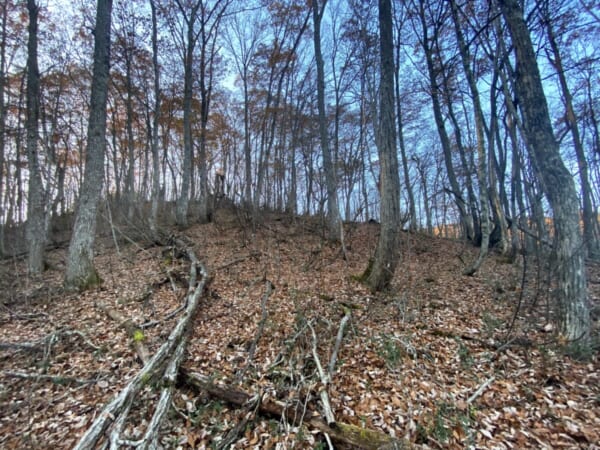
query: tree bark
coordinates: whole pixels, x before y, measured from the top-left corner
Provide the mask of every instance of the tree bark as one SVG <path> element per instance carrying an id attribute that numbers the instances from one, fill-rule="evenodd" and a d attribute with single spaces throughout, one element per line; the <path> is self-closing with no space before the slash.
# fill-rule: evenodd
<path id="1" fill-rule="evenodd" d="M 474 275 L 480 268 L 488 252 L 490 232 L 488 187 L 488 166 L 487 161 L 488 155 L 485 147 L 484 126 L 484 117 L 481 105 L 477 82 L 471 69 L 471 56 L 465 41 L 461 26 L 456 0 L 451 0 L 451 10 L 463 68 L 471 93 L 474 110 L 477 144 L 478 166 L 477 173 L 479 185 L 480 221 L 482 239 L 479 254 L 476 260 L 463 273 L 467 275 Z"/>
<path id="2" fill-rule="evenodd" d="M 193 6 L 189 17 L 184 18 L 187 28 L 187 41 L 185 50 L 184 65 L 184 82 L 183 115 L 184 151 L 183 156 L 182 177 L 180 194 L 177 200 L 176 211 L 176 222 L 178 226 L 183 228 L 187 227 L 188 223 L 187 217 L 188 213 L 191 181 L 192 177 L 193 144 L 192 135 L 192 125 L 191 121 L 193 92 L 193 57 L 197 37 L 194 32 L 194 25 L 196 21 L 200 2 L 196 2 Z M 182 15 L 186 13 L 178 0 L 178 4 Z"/>
<path id="3" fill-rule="evenodd" d="M 555 242 L 558 281 L 557 292 L 559 311 L 559 322 L 561 333 L 568 339 L 588 346 L 591 326 L 587 291 L 583 244 L 579 227 L 579 202 L 572 177 L 562 161 L 559 150 L 559 146 L 554 136 L 549 113 L 530 35 L 518 0 L 498 0 L 504 18 L 510 32 L 515 50 L 517 66 L 516 75 L 516 90 L 523 119 L 523 124 L 531 159 L 554 214 Z"/>
<path id="4" fill-rule="evenodd" d="M 84 179 L 72 236 L 69 247 L 65 284 L 68 289 L 84 289 L 97 284 L 101 281 L 93 265 L 93 250 L 95 238 L 97 210 L 103 183 L 103 169 L 106 146 L 106 109 L 109 77 L 110 43 L 110 35 L 112 0 L 98 0 L 96 18 L 94 56 L 90 114 L 87 134 L 88 136 Z"/>
<path id="5" fill-rule="evenodd" d="M 417 224 L 417 218 L 415 202 L 413 189 L 410 177 L 407 153 L 404 136 L 403 123 L 402 104 L 400 96 L 400 77 L 398 70 L 400 63 L 400 56 L 401 50 L 400 39 L 399 37 L 396 46 L 396 56 L 395 81 L 396 107 L 397 111 L 398 137 L 400 149 L 404 179 L 404 185 L 407 193 L 410 218 L 409 219 L 409 229 L 412 231 L 416 231 L 418 227 Z M 399 35 L 401 30 L 398 25 L 397 30 Z"/>
<path id="6" fill-rule="evenodd" d="M 549 14 L 544 19 L 550 44 L 554 58 L 551 62 L 555 69 L 558 76 L 562 92 L 566 110 L 566 119 L 568 127 L 571 133 L 579 170 L 579 175 L 581 187 L 581 193 L 583 208 L 582 214 L 583 218 L 583 230 L 584 244 L 589 257 L 595 259 L 600 259 L 600 245 L 598 239 L 598 220 L 592 204 L 591 194 L 592 190 L 589 179 L 588 169 L 588 165 L 574 108 L 572 95 L 567 80 L 562 60 L 562 56 L 557 41 Z"/>
<path id="7" fill-rule="evenodd" d="M 381 229 L 374 261 L 367 279 L 367 283 L 372 291 L 380 291 L 388 287 L 394 274 L 399 256 L 398 241 L 398 234 L 400 222 L 399 191 L 399 171 L 396 144 L 396 133 L 394 111 L 394 62 L 391 0 L 379 0 L 380 51 L 381 55 L 380 112 L 380 121 L 378 146 L 380 163 Z"/>
<path id="8" fill-rule="evenodd" d="M 44 264 L 43 258 L 46 241 L 46 229 L 45 225 L 46 207 L 44 188 L 40 170 L 40 160 L 38 154 L 38 140 L 40 85 L 40 79 L 37 58 L 38 49 L 37 32 L 37 24 L 39 7 L 34 0 L 28 0 L 27 5 L 29 17 L 28 34 L 27 85 L 26 101 L 27 107 L 26 111 L 27 151 L 29 169 L 28 192 L 27 225 L 26 230 L 28 246 L 28 269 L 31 274 L 36 275 L 42 273 Z"/>
<path id="9" fill-rule="evenodd" d="M 320 33 L 321 25 L 321 20 L 326 3 L 325 1 L 320 9 L 318 0 L 312 0 L 312 5 L 314 28 L 314 47 L 317 71 L 317 96 L 319 123 L 319 131 L 327 191 L 327 203 L 328 207 L 327 216 L 327 226 L 328 236 L 330 240 L 341 240 L 340 232 L 341 228 L 341 220 L 339 210 L 336 181 L 335 170 L 332 160 L 330 148 L 325 107 L 325 94 L 324 63 L 321 50 L 321 37 Z"/>
<path id="10" fill-rule="evenodd" d="M 419 0 L 419 17 L 421 24 L 423 35 L 422 45 L 425 53 L 428 71 L 434 116 L 440 139 L 444 155 L 444 160 L 450 185 L 454 199 L 458 208 L 467 239 L 473 242 L 476 240 L 473 222 L 467 211 L 466 204 L 461 196 L 461 190 L 453 166 L 450 139 L 446 131 L 440 103 L 439 92 L 439 88 L 437 81 L 436 70 L 426 20 L 424 0 Z M 436 36 L 438 32 L 436 28 L 434 32 Z"/>
<path id="11" fill-rule="evenodd" d="M 155 0 L 150 0 L 151 11 L 152 15 L 152 56 L 154 75 L 154 109 L 153 114 L 151 143 L 153 167 L 152 186 L 152 194 L 150 220 L 149 220 L 151 232 L 157 234 L 158 211 L 160 192 L 160 167 L 159 144 L 159 130 L 161 101 L 160 78 L 160 69 L 158 61 L 158 37 L 157 16 Z"/>

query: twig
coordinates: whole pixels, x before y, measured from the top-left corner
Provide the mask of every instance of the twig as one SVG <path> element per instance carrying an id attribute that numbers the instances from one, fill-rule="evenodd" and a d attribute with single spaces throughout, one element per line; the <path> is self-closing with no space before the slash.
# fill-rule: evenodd
<path id="1" fill-rule="evenodd" d="M 317 338 L 313 327 L 309 321 L 308 325 L 311 331 L 313 339 L 312 348 L 312 353 L 321 381 L 323 385 L 319 392 L 327 424 L 331 427 L 335 426 L 335 420 L 327 392 L 327 388 L 329 384 L 329 375 L 324 371 L 317 352 Z"/>
<path id="2" fill-rule="evenodd" d="M 266 322 L 267 318 L 267 307 L 266 307 L 268 298 L 272 295 L 274 288 L 272 283 L 268 280 L 266 280 L 266 285 L 265 292 L 262 298 L 261 303 L 261 318 L 259 322 L 256 334 L 250 346 L 248 353 L 248 359 L 246 364 L 244 368 L 237 374 L 236 379 L 239 381 L 251 365 L 255 354 L 258 343 L 262 336 Z"/>
<path id="3" fill-rule="evenodd" d="M 340 323 L 333 351 L 330 359 L 329 368 L 329 374 L 330 380 L 333 376 L 333 374 L 337 360 L 337 356 L 339 351 L 344 334 L 344 329 L 351 316 L 351 311 L 349 308 L 345 308 L 345 314 Z"/>
<path id="4" fill-rule="evenodd" d="M 38 381 L 50 381 L 57 384 L 75 383 L 81 385 L 93 383 L 96 381 L 92 380 L 80 379 L 79 378 L 57 375 L 40 374 L 20 372 L 14 371 L 5 371 L 0 373 L 4 376 L 13 378 L 26 379 Z"/>
<path id="5" fill-rule="evenodd" d="M 70 336 L 75 335 L 81 337 L 85 343 L 95 351 L 101 350 L 99 349 L 101 348 L 92 343 L 83 332 L 77 330 L 59 329 L 49 334 L 37 341 L 31 342 L 4 343 L 0 343 L 0 349 L 32 350 L 49 352 L 51 346 L 62 336 Z"/>
<path id="6" fill-rule="evenodd" d="M 468 398 L 467 403 L 469 405 L 485 391 L 495 380 L 495 376 L 492 376 L 481 385 L 472 395 Z"/>

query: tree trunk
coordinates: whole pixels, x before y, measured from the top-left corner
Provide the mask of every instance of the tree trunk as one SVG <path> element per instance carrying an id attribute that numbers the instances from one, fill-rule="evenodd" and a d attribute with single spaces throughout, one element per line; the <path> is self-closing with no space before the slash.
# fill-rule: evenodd
<path id="1" fill-rule="evenodd" d="M 191 181 L 192 177 L 192 162 L 193 148 L 191 114 L 193 94 L 193 57 L 196 39 L 194 32 L 194 24 L 196 20 L 199 3 L 195 3 L 192 9 L 190 16 L 186 21 L 187 31 L 187 43 L 185 51 L 184 72 L 183 124 L 184 146 L 181 188 L 176 207 L 176 222 L 179 227 L 187 227 L 188 223 L 187 217 L 188 213 Z"/>
<path id="2" fill-rule="evenodd" d="M 583 244 L 579 227 L 579 202 L 572 177 L 562 161 L 559 150 L 559 146 L 554 136 L 540 75 L 530 35 L 518 0 L 498 0 L 505 20 L 511 35 L 517 61 L 516 82 L 516 90 L 523 119 L 523 123 L 531 159 L 554 214 L 555 236 L 555 246 L 558 280 L 557 292 L 560 330 L 566 338 L 584 346 L 588 346 L 591 325 L 587 291 Z"/>
<path id="3" fill-rule="evenodd" d="M 380 165 L 381 229 L 374 262 L 368 275 L 367 282 L 372 291 L 380 291 L 388 287 L 394 274 L 399 256 L 398 241 L 398 234 L 400 222 L 399 193 L 399 180 L 394 109 L 394 65 L 391 0 L 379 0 L 379 14 L 381 65 L 380 103 L 379 154 Z"/>
<path id="4" fill-rule="evenodd" d="M 487 151 L 485 147 L 484 126 L 485 128 L 483 111 L 481 105 L 477 82 L 471 69 L 471 58 L 470 53 L 465 41 L 463 34 L 456 4 L 456 0 L 451 0 L 451 10 L 463 68 L 468 83 L 472 98 L 474 110 L 477 142 L 478 166 L 477 172 L 479 187 L 480 218 L 481 232 L 482 239 L 479 254 L 476 260 L 463 273 L 467 275 L 473 275 L 478 271 L 487 255 L 488 251 L 490 232 L 489 212 Z"/>
<path id="5" fill-rule="evenodd" d="M 111 20 L 112 0 L 98 0 L 97 4 L 96 25 L 94 35 L 94 55 L 90 113 L 87 135 L 88 142 L 86 155 L 84 179 L 75 220 L 74 228 L 69 247 L 65 284 L 68 289 L 84 289 L 97 284 L 101 281 L 93 265 L 93 250 L 95 238 L 97 209 L 102 189 L 103 179 L 103 169 L 106 146 L 106 111 L 109 75 L 110 26 Z"/>
<path id="6" fill-rule="evenodd" d="M 396 59 L 395 82 L 396 106 L 397 112 L 398 134 L 402 164 L 404 176 L 404 184 L 408 197 L 408 204 L 410 217 L 409 220 L 409 228 L 412 232 L 417 230 L 417 218 L 414 195 L 412 184 L 410 178 L 406 147 L 404 137 L 402 108 L 402 104 L 400 96 L 400 79 L 398 71 L 400 63 L 400 56 L 401 50 L 400 39 L 398 38 L 396 49 Z M 401 30 L 398 28 L 398 35 Z"/>
<path id="7" fill-rule="evenodd" d="M 4 185 L 8 186 L 8 180 L 4 181 L 5 149 L 6 111 L 5 93 L 6 87 L 6 75 L 5 71 L 6 65 L 7 26 L 8 6 L 8 2 L 2 2 L 1 7 L 0 50 L 0 256 L 5 255 L 4 236 L 4 225 L 8 221 L 8 217 L 5 217 L 5 212 L 3 207 L 6 203 L 4 200 Z"/>
<path id="8" fill-rule="evenodd" d="M 27 86 L 26 102 L 27 106 L 26 128 L 27 132 L 27 153 L 29 166 L 27 224 L 26 230 L 28 246 L 28 269 L 31 274 L 36 275 L 42 273 L 44 264 L 43 259 L 46 240 L 46 229 L 45 225 L 46 207 L 44 187 L 41 175 L 40 160 L 38 154 L 38 141 L 40 81 L 37 57 L 37 23 L 39 8 L 34 0 L 28 0 L 27 5 L 29 17 L 28 33 Z"/>
<path id="9" fill-rule="evenodd" d="M 583 232 L 584 244 L 589 257 L 595 259 L 600 259 L 600 247 L 597 234 L 598 230 L 598 220 L 593 207 L 591 197 L 591 188 L 588 171 L 588 165 L 574 108 L 572 95 L 567 81 L 561 55 L 551 21 L 550 17 L 544 17 L 552 52 L 555 58 L 551 62 L 556 70 L 562 91 L 566 109 L 566 120 L 573 139 L 573 144 L 577 158 L 581 188 L 581 192 L 583 208 Z"/>
<path id="10" fill-rule="evenodd" d="M 327 226 L 328 236 L 330 240 L 340 240 L 341 221 L 340 217 L 337 192 L 335 172 L 330 151 L 325 108 L 325 92 L 324 69 L 324 63 L 321 50 L 321 41 L 320 32 L 322 15 L 327 1 L 325 0 L 319 12 L 319 1 L 313 0 L 312 4 L 314 27 L 314 47 L 317 71 L 317 91 L 318 103 L 319 131 L 327 191 L 327 203 L 328 207 L 327 218 Z"/>
<path id="11" fill-rule="evenodd" d="M 161 103 L 160 78 L 160 69 L 158 61 L 158 39 L 157 16 L 155 0 L 150 0 L 152 16 L 152 55 L 154 74 L 154 109 L 153 113 L 151 145 L 153 165 L 152 190 L 151 210 L 149 223 L 152 233 L 156 234 L 157 230 L 159 199 L 160 195 L 160 168 L 159 145 L 159 128 Z"/>
<path id="12" fill-rule="evenodd" d="M 473 220 L 469 215 L 464 201 L 461 195 L 461 190 L 457 180 L 452 161 L 452 156 L 450 140 L 446 131 L 440 103 L 439 92 L 433 55 L 429 40 L 428 27 L 426 21 L 424 6 L 424 0 L 419 0 L 419 16 L 423 33 L 423 41 L 422 43 L 425 54 L 428 71 L 434 117 L 440 138 L 444 156 L 444 160 L 450 185 L 454 199 L 459 210 L 461 221 L 464 228 L 467 239 L 475 242 L 475 237 Z M 438 30 L 433 30 L 436 35 Z"/>

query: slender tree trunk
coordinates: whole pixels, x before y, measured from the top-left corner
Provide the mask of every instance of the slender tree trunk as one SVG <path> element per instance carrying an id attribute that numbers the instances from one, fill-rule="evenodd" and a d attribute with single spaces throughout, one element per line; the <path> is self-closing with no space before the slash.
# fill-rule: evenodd
<path id="1" fill-rule="evenodd" d="M 559 146 L 554 136 L 540 75 L 530 35 L 518 0 L 498 0 L 505 20 L 511 35 L 517 62 L 516 87 L 531 159 L 541 181 L 544 190 L 553 211 L 555 230 L 555 247 L 558 276 L 557 294 L 559 309 L 559 323 L 562 334 L 568 339 L 587 346 L 589 342 L 591 324 L 587 291 L 583 244 L 579 227 L 579 202 L 572 177 L 562 161 L 559 150 Z"/>
<path id="2" fill-rule="evenodd" d="M 592 202 L 591 186 L 589 180 L 588 165 L 574 108 L 572 96 L 566 77 L 561 55 L 550 18 L 546 17 L 545 20 L 549 40 L 554 58 L 551 62 L 555 68 L 558 76 L 566 109 L 566 120 L 571 133 L 579 170 L 579 175 L 581 187 L 581 194 L 583 206 L 583 233 L 584 243 L 588 256 L 594 259 L 600 259 L 600 244 L 598 240 L 598 220 L 593 207 Z"/>
<path id="3" fill-rule="evenodd" d="M 249 110 L 250 106 L 248 86 L 248 80 L 247 65 L 244 65 L 243 83 L 244 97 L 244 168 L 245 172 L 244 201 L 247 208 L 252 208 L 252 162 L 250 142 L 250 125 Z"/>
<path id="4" fill-rule="evenodd" d="M 341 228 L 341 222 L 339 210 L 335 172 L 330 151 L 325 106 L 325 92 L 324 69 L 324 63 L 321 51 L 321 41 L 320 32 L 322 15 L 327 1 L 325 0 L 319 12 L 319 1 L 313 0 L 312 4 L 314 27 L 314 47 L 317 70 L 317 93 L 318 101 L 319 131 L 327 191 L 327 203 L 328 207 L 327 218 L 327 224 L 328 236 L 330 240 L 341 240 L 340 232 Z"/>
<path id="5" fill-rule="evenodd" d="M 27 132 L 27 152 L 29 169 L 28 192 L 27 225 L 26 231 L 28 246 L 28 269 L 31 274 L 36 275 L 42 273 L 44 264 L 43 258 L 46 241 L 46 229 L 45 224 L 46 210 L 45 193 L 41 173 L 38 143 L 40 81 L 37 57 L 37 24 L 39 7 L 34 0 L 28 0 L 27 5 L 29 17 L 28 33 L 27 92 L 26 96 L 27 110 L 26 126 Z"/>
<path id="6" fill-rule="evenodd" d="M 1 10 L 0 48 L 0 256 L 5 255 L 4 232 L 5 223 L 2 219 L 9 220 L 5 215 L 4 189 L 5 182 L 4 178 L 5 174 L 5 153 L 6 111 L 6 101 L 5 97 L 6 85 L 6 75 L 5 71 L 6 65 L 6 50 L 8 5 L 8 1 L 3 1 L 0 6 Z M 8 178 L 5 185 L 8 186 Z"/>
<path id="7" fill-rule="evenodd" d="M 135 146 L 133 128 L 133 92 L 132 73 L 131 50 L 126 42 L 124 51 L 125 55 L 126 75 L 126 95 L 125 99 L 126 107 L 126 125 L 128 165 L 126 176 L 126 184 L 125 188 L 127 217 L 130 222 L 133 218 L 135 203 L 135 189 L 134 185 L 135 177 Z"/>
<path id="8" fill-rule="evenodd" d="M 199 4 L 195 4 L 189 18 L 186 22 L 187 30 L 187 44 L 185 52 L 184 69 L 184 84 L 183 117 L 184 151 L 183 158 L 182 177 L 180 194 L 177 201 L 176 210 L 176 222 L 179 227 L 187 227 L 188 223 L 187 215 L 188 215 L 191 182 L 193 169 L 192 164 L 193 148 L 191 114 L 193 94 L 193 57 L 196 39 L 194 32 L 194 25 L 197 15 Z"/>
<path id="9" fill-rule="evenodd" d="M 399 69 L 401 48 L 399 37 L 396 49 L 396 59 L 395 82 L 396 105 L 398 128 L 398 138 L 400 146 L 400 151 L 404 176 L 404 184 L 408 197 L 410 219 L 409 220 L 409 228 L 412 232 L 417 230 L 417 218 L 415 204 L 414 194 L 409 172 L 407 153 L 404 137 L 403 123 L 402 104 L 400 96 L 400 79 L 398 69 Z"/>
<path id="10" fill-rule="evenodd" d="M 156 234 L 157 230 L 158 214 L 160 195 L 160 167 L 159 144 L 159 130 L 161 101 L 160 78 L 160 69 L 158 61 L 158 37 L 157 16 L 155 0 L 150 0 L 151 11 L 152 15 L 152 55 L 154 75 L 154 110 L 153 112 L 151 144 L 153 166 L 151 211 L 149 225 L 152 233 Z"/>
<path id="11" fill-rule="evenodd" d="M 380 217 L 381 229 L 375 258 L 368 274 L 367 282 L 372 291 L 380 291 L 387 288 L 392 280 L 399 256 L 398 242 L 399 238 L 400 213 L 399 202 L 400 192 L 397 154 L 396 145 L 396 133 L 394 111 L 394 62 L 391 0 L 379 0 L 379 15 L 381 60 L 379 156 L 381 170 L 380 179 L 381 210 Z"/>
<path id="12" fill-rule="evenodd" d="M 431 92 L 430 92 L 436 125 L 440 136 L 448 178 L 454 199 L 459 210 L 461 221 L 464 228 L 467 239 L 475 242 L 475 236 L 473 222 L 472 218 L 469 216 L 454 169 L 452 159 L 452 154 L 450 140 L 446 131 L 440 103 L 439 92 L 439 88 L 437 81 L 436 71 L 429 35 L 424 8 L 425 5 L 424 0 L 419 0 L 419 16 L 421 23 L 423 34 L 423 40 L 422 44 L 424 49 L 428 71 Z M 437 29 L 433 32 L 437 34 Z"/>
<path id="13" fill-rule="evenodd" d="M 72 236 L 69 247 L 65 284 L 68 289 L 84 289 L 99 284 L 101 280 L 93 265 L 93 250 L 95 238 L 97 210 L 102 190 L 104 158 L 106 149 L 106 111 L 109 75 L 110 45 L 110 35 L 112 0 L 98 0 L 97 4 L 96 23 L 94 34 L 94 58 L 89 121 L 87 134 L 88 138 L 85 166 L 85 173 Z"/>
<path id="14" fill-rule="evenodd" d="M 479 185 L 479 199 L 481 214 L 480 218 L 482 239 L 478 258 L 463 273 L 467 275 L 473 275 L 478 271 L 487 255 L 488 251 L 490 232 L 488 185 L 488 176 L 487 152 L 485 146 L 484 125 L 484 117 L 477 85 L 474 75 L 471 69 L 471 58 L 469 50 L 465 42 L 463 34 L 456 4 L 456 0 L 451 0 L 451 8 L 462 64 L 468 83 L 472 98 L 474 110 L 477 142 L 478 166 L 477 174 Z"/>

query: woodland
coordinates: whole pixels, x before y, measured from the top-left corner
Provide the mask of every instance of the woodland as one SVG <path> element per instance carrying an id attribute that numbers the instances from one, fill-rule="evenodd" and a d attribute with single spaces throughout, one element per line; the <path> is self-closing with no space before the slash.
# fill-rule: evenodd
<path id="1" fill-rule="evenodd" d="M 600 5 L 590 0 L 168 0 L 0 0 L 0 448 L 281 449 L 600 448 Z"/>

